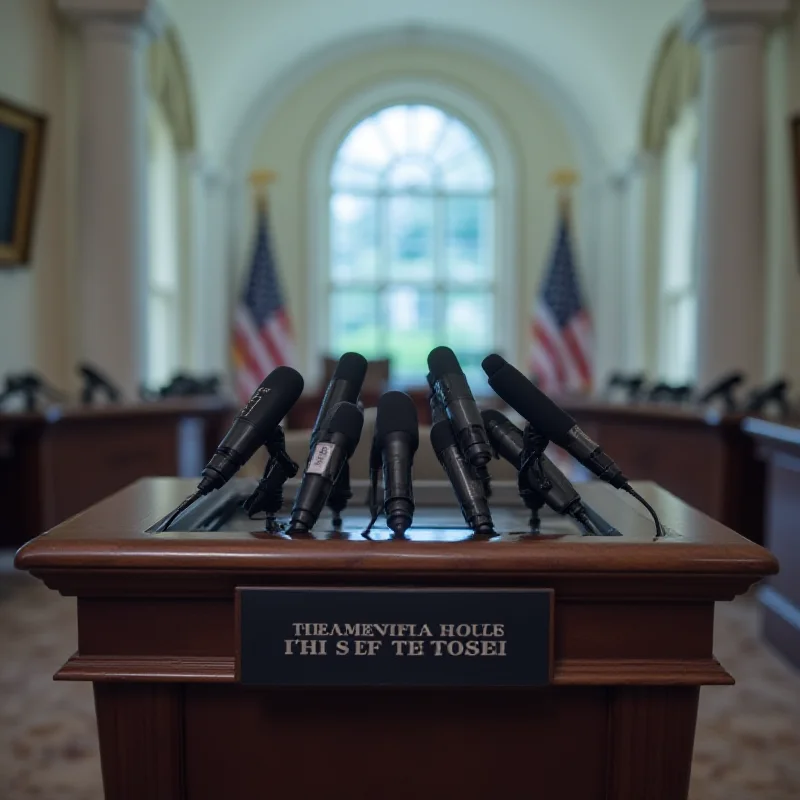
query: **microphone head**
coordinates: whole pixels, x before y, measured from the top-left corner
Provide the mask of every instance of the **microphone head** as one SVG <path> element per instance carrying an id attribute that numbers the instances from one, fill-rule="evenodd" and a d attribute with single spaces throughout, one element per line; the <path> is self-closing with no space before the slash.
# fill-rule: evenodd
<path id="1" fill-rule="evenodd" d="M 463 371 L 454 352 L 449 348 L 444 346 L 440 346 L 431 351 L 427 358 L 427 362 L 430 373 L 434 381 L 441 375 L 456 373 L 463 374 Z"/>
<path id="2" fill-rule="evenodd" d="M 557 444 L 562 444 L 566 446 L 569 442 L 568 433 L 576 424 L 575 420 L 542 392 L 518 370 L 495 353 L 483 360 L 482 367 L 489 377 L 489 384 L 496 393 L 545 436 Z"/>
<path id="3" fill-rule="evenodd" d="M 449 420 L 441 420 L 433 425 L 430 430 L 430 439 L 432 447 L 437 456 L 449 447 L 456 446 L 456 442 Z"/>
<path id="4" fill-rule="evenodd" d="M 364 381 L 367 369 L 368 363 L 363 355 L 353 352 L 347 352 L 340 357 L 331 380 L 346 380 L 358 386 L 359 392 Z"/>
<path id="5" fill-rule="evenodd" d="M 416 407 L 410 396 L 403 392 L 397 391 L 391 391 L 382 395 L 378 402 L 375 429 L 375 440 L 380 446 L 388 434 L 401 432 L 409 437 L 413 453 L 417 450 L 419 443 L 418 417 Z"/>
<path id="6" fill-rule="evenodd" d="M 348 402 L 340 402 L 333 409 L 328 419 L 325 433 L 329 435 L 336 433 L 342 434 L 346 440 L 345 448 L 349 457 L 352 455 L 360 439 L 364 420 L 363 415 L 356 405 Z"/>
<path id="7" fill-rule="evenodd" d="M 293 368 L 286 366 L 279 366 L 270 373 L 261 383 L 239 416 L 258 428 L 263 423 L 269 423 L 270 430 L 264 433 L 269 433 L 276 423 L 285 417 L 300 397 L 304 387 L 304 381 L 301 374 Z"/>
<path id="8" fill-rule="evenodd" d="M 507 363 L 499 354 L 489 354 L 482 362 L 482 368 L 489 378 L 490 378 Z"/>

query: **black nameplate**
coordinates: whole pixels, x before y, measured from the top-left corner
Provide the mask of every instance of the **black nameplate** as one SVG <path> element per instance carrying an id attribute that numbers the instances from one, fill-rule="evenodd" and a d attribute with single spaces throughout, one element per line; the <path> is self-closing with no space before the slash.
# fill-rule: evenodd
<path id="1" fill-rule="evenodd" d="M 552 590 L 468 590 L 241 588 L 237 591 L 238 644 L 237 655 L 237 677 L 243 684 L 271 686 L 389 686 L 534 687 L 549 684 L 552 674 Z"/>

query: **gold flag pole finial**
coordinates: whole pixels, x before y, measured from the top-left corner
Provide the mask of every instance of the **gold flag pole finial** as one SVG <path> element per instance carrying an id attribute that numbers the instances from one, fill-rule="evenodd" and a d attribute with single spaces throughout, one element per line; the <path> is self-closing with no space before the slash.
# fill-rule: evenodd
<path id="1" fill-rule="evenodd" d="M 579 181 L 579 176 L 577 172 L 571 169 L 566 168 L 555 171 L 551 176 L 551 184 L 558 189 L 560 206 L 563 212 L 568 213 L 570 209 L 571 201 L 571 190 Z"/>
<path id="2" fill-rule="evenodd" d="M 249 180 L 256 196 L 256 200 L 259 206 L 266 207 L 267 199 L 267 187 L 272 183 L 276 181 L 278 177 L 276 171 L 263 169 L 261 170 L 255 170 L 251 172 Z"/>

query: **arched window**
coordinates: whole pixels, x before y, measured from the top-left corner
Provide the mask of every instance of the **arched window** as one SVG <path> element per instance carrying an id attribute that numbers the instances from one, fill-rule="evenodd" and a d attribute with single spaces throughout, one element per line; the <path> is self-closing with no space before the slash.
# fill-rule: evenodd
<path id="1" fill-rule="evenodd" d="M 180 311 L 179 304 L 180 275 L 179 270 L 178 220 L 178 171 L 177 156 L 173 138 L 168 122 L 154 103 L 150 117 L 148 190 L 149 232 L 149 266 L 146 316 L 147 354 L 145 383 L 152 388 L 162 387 L 172 376 L 179 364 Z"/>
<path id="2" fill-rule="evenodd" d="M 691 383 L 695 377 L 696 347 L 696 274 L 694 252 L 698 182 L 696 148 L 698 123 L 695 105 L 689 105 L 669 131 L 663 156 L 662 244 L 660 286 L 660 331 L 659 374 L 667 381 L 674 384 Z"/>
<path id="3" fill-rule="evenodd" d="M 468 377 L 482 387 L 481 359 L 496 346 L 495 171 L 482 142 L 464 122 L 434 105 L 402 104 L 385 108 L 353 126 L 337 151 L 329 177 L 329 250 L 327 284 L 327 347 L 334 356 L 353 349 L 369 359 L 390 357 L 392 383 L 398 387 L 424 383 L 427 353 L 441 343 L 454 349 Z"/>

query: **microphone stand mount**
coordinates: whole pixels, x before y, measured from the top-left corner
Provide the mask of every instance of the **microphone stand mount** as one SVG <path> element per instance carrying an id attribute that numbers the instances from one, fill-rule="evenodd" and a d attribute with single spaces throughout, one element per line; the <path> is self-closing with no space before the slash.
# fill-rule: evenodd
<path id="1" fill-rule="evenodd" d="M 531 534 L 536 535 L 540 533 L 541 522 L 539 512 L 544 504 L 544 497 L 554 486 L 546 476 L 542 462 L 545 450 L 549 443 L 549 439 L 527 422 L 523 434 L 523 449 L 520 460 L 520 469 L 518 475 L 518 490 L 522 500 L 531 513 L 529 524 Z M 583 535 L 598 535 L 584 509 L 580 509 L 570 515 L 583 526 Z"/>
<path id="2" fill-rule="evenodd" d="M 278 425 L 265 443 L 270 457 L 266 465 L 263 476 L 256 488 L 243 505 L 250 518 L 260 511 L 266 511 L 265 528 L 267 532 L 280 532 L 280 525 L 277 521 L 277 516 L 283 505 L 283 487 L 286 481 L 295 476 L 300 468 L 286 452 L 284 431 Z"/>

